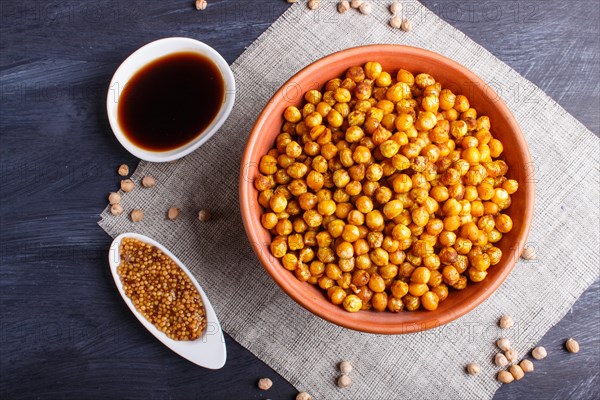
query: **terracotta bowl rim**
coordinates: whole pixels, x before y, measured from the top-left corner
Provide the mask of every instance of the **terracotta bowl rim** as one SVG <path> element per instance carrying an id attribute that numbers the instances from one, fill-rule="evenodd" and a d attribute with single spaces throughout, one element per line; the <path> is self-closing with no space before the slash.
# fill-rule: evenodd
<path id="1" fill-rule="evenodd" d="M 343 56 L 345 58 L 390 51 L 422 57 L 425 63 L 429 58 L 459 70 L 472 82 L 482 86 L 485 91 L 496 96 L 495 106 L 505 118 L 512 134 L 515 138 L 524 162 L 531 163 L 531 157 L 527 143 L 516 120 L 508 107 L 495 91 L 473 72 L 456 62 L 435 52 L 411 46 L 391 44 L 374 44 L 345 49 L 326 56 L 306 66 L 291 77 L 274 94 L 258 116 L 249 135 L 241 161 L 239 186 L 240 208 L 244 226 L 250 243 L 260 242 L 259 232 L 265 229 L 261 226 L 255 226 L 252 222 L 251 208 L 247 205 L 258 202 L 251 195 L 254 186 L 245 180 L 245 166 L 249 165 L 262 128 L 266 121 L 272 117 L 271 109 L 275 107 L 276 100 L 282 96 L 285 89 L 291 83 L 305 80 L 315 71 Z M 516 264 L 517 257 L 511 257 L 506 265 L 484 290 L 478 290 L 473 293 L 470 302 L 462 303 L 450 312 L 428 318 L 424 317 L 421 323 L 396 322 L 392 323 L 370 323 L 349 318 L 349 313 L 340 308 L 338 313 L 327 313 L 315 303 L 307 300 L 309 291 L 303 292 L 292 290 L 288 281 L 295 278 L 293 274 L 286 270 L 287 274 L 278 274 L 277 271 L 283 268 L 279 260 L 271 258 L 266 252 L 252 245 L 254 251 L 264 268 L 286 294 L 303 307 L 312 313 L 334 324 L 357 331 L 379 334 L 402 334 L 423 331 L 447 324 L 467 314 L 490 297 L 505 280 Z M 533 214 L 534 204 L 535 182 L 531 179 L 526 186 L 525 216 L 516 240 L 518 256 L 520 255 L 529 234 Z"/>

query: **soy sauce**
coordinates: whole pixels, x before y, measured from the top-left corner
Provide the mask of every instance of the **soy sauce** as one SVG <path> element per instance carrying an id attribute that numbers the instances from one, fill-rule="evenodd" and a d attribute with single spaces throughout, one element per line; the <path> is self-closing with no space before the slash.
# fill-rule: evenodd
<path id="1" fill-rule="evenodd" d="M 119 98 L 118 113 L 119 124 L 128 139 L 139 147 L 152 151 L 164 151 L 181 147 L 198 137 L 212 122 L 220 110 L 224 96 L 224 80 L 216 64 L 205 56 L 190 52 L 181 52 L 163 57 L 152 62 L 140 69 L 128 82 Z"/>

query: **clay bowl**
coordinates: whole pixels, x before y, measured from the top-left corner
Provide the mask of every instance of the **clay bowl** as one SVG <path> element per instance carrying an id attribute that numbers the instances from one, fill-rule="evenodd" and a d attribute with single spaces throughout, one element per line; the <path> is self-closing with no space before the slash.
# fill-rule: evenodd
<path id="1" fill-rule="evenodd" d="M 258 257 L 266 270 L 280 287 L 299 304 L 311 312 L 337 325 L 365 332 L 385 334 L 398 334 L 420 331 L 440 326 L 461 317 L 482 303 L 501 285 L 513 268 L 521 253 L 527 238 L 533 214 L 535 190 L 530 156 L 527 144 L 515 119 L 506 105 L 492 89 L 473 73 L 457 63 L 438 54 L 418 48 L 396 45 L 372 45 L 344 50 L 322 58 L 300 71 L 278 90 L 259 116 L 250 134 L 241 165 L 240 190 L 240 203 L 243 220 L 248 237 Z M 512 197 L 512 204 L 507 213 L 513 219 L 513 229 L 497 244 L 504 253 L 501 262 L 489 269 L 487 278 L 481 283 L 469 283 L 466 289 L 459 291 L 452 290 L 436 311 L 423 310 L 397 313 L 368 311 L 349 313 L 328 301 L 324 292 L 318 287 L 297 280 L 269 251 L 270 233 L 261 226 L 260 217 L 263 211 L 257 200 L 258 192 L 252 185 L 260 158 L 271 149 L 283 123 L 282 113 L 288 105 L 301 106 L 303 93 L 314 88 L 321 88 L 330 79 L 343 76 L 347 68 L 356 65 L 363 65 L 368 61 L 379 61 L 386 71 L 394 72 L 403 68 L 415 73 L 426 72 L 455 93 L 466 95 L 479 115 L 488 115 L 491 121 L 492 134 L 504 143 L 504 158 L 510 168 L 508 177 L 518 180 L 520 188 Z"/>

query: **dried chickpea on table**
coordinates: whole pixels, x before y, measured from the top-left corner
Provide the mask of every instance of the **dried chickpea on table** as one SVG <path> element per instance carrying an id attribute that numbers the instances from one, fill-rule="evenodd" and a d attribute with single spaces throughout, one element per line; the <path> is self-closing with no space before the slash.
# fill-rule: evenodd
<path id="1" fill-rule="evenodd" d="M 500 262 L 502 251 L 495 245 L 512 227 L 512 219 L 504 212 L 511 204 L 511 195 L 518 190 L 518 181 L 504 177 L 509 167 L 501 158 L 504 145 L 490 133 L 491 126 L 488 116 L 479 116 L 466 97 L 444 88 L 425 72 L 414 76 L 410 71 L 386 72 L 377 61 L 347 69 L 345 77 L 329 80 L 322 91 L 312 90 L 305 93 L 303 107 L 288 106 L 284 111 L 284 122 L 273 149 L 261 158 L 254 184 L 259 193 L 258 200 L 264 209 L 260 222 L 273 236 L 269 250 L 300 280 L 323 288 L 331 302 L 351 312 L 373 309 L 378 311 L 435 310 L 451 289 L 462 290 L 470 282 L 480 282 L 486 278 L 487 269 Z"/>

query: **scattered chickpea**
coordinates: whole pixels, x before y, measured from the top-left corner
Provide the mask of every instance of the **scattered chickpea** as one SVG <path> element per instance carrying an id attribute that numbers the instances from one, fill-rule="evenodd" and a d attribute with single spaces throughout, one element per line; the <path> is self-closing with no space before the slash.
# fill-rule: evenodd
<path id="1" fill-rule="evenodd" d="M 110 209 L 111 214 L 117 216 L 123 213 L 123 209 L 121 205 L 117 203 L 118 204 L 113 204 Z"/>
<path id="2" fill-rule="evenodd" d="M 135 209 L 130 213 L 130 217 L 133 222 L 138 222 L 142 220 L 144 215 L 143 211 L 138 209 Z"/>
<path id="3" fill-rule="evenodd" d="M 531 261 L 536 259 L 537 257 L 536 253 L 535 248 L 531 247 L 525 247 L 522 253 L 521 257 L 526 260 Z"/>
<path id="4" fill-rule="evenodd" d="M 133 181 L 129 179 L 126 179 L 121 181 L 121 189 L 122 191 L 127 193 L 132 191 L 134 189 L 135 185 Z"/>
<path id="5" fill-rule="evenodd" d="M 118 174 L 121 176 L 125 176 L 129 175 L 129 167 L 125 164 L 123 164 L 119 166 L 118 170 Z"/>
<path id="6" fill-rule="evenodd" d="M 494 358 L 494 363 L 498 366 L 503 367 L 509 364 L 509 363 L 505 355 L 501 353 L 498 353 Z"/>
<path id="7" fill-rule="evenodd" d="M 518 352 L 514 349 L 509 349 L 505 351 L 504 354 L 509 363 L 512 363 L 516 361 L 518 357 Z"/>
<path id="8" fill-rule="evenodd" d="M 514 322 L 512 318 L 508 315 L 503 315 L 500 319 L 498 324 L 501 329 L 507 329 L 511 328 L 514 324 Z"/>
<path id="9" fill-rule="evenodd" d="M 401 18 L 400 18 L 396 16 L 392 18 L 391 18 L 389 22 L 390 26 L 396 29 L 397 29 L 401 28 L 402 22 Z"/>
<path id="10" fill-rule="evenodd" d="M 180 212 L 179 208 L 174 207 L 170 207 L 168 211 L 167 216 L 169 220 L 173 220 L 177 219 Z"/>
<path id="11" fill-rule="evenodd" d="M 547 352 L 545 348 L 541 346 L 538 346 L 532 350 L 532 357 L 538 360 L 544 359 L 547 355 Z"/>
<path id="12" fill-rule="evenodd" d="M 406 32 L 408 32 L 412 30 L 412 23 L 410 20 L 406 19 L 405 18 L 402 22 L 401 27 L 402 30 Z"/>
<path id="13" fill-rule="evenodd" d="M 347 375 L 344 374 L 340 376 L 337 381 L 337 385 L 341 388 L 345 388 L 351 386 L 352 382 L 351 378 Z"/>
<path id="14" fill-rule="evenodd" d="M 350 4 L 352 8 L 358 9 L 364 2 L 364 0 L 351 0 L 351 2 Z"/>
<path id="15" fill-rule="evenodd" d="M 270 389 L 272 387 L 273 383 L 270 378 L 260 378 L 258 382 L 258 388 L 265 391 Z"/>
<path id="16" fill-rule="evenodd" d="M 142 186 L 144 186 L 146 188 L 150 188 L 155 186 L 156 185 L 156 181 L 155 178 L 149 175 L 145 176 L 144 176 L 142 180 Z"/>
<path id="17" fill-rule="evenodd" d="M 533 362 L 527 359 L 525 359 L 521 361 L 519 365 L 523 371 L 527 373 L 535 371 L 534 370 L 534 366 Z"/>
<path id="18" fill-rule="evenodd" d="M 198 214 L 198 218 L 201 222 L 205 222 L 209 221 L 211 217 L 211 213 L 207 210 L 202 209 L 204 210 L 200 210 Z"/>
<path id="19" fill-rule="evenodd" d="M 312 400 L 312 396 L 306 392 L 301 392 L 296 396 L 296 400 Z"/>
<path id="20" fill-rule="evenodd" d="M 350 9 L 350 4 L 347 0 L 343 0 L 339 2 L 337 6 L 337 9 L 339 13 L 344 13 Z"/>
<path id="21" fill-rule="evenodd" d="M 401 4 L 397 2 L 393 2 L 390 6 L 390 8 L 389 9 L 392 15 L 396 15 L 396 14 L 400 13 L 401 9 L 402 9 Z"/>
<path id="22" fill-rule="evenodd" d="M 367 2 L 364 2 L 360 5 L 359 10 L 360 12 L 365 15 L 369 15 L 371 13 L 372 9 L 372 8 L 371 4 Z"/>
<path id="23" fill-rule="evenodd" d="M 571 338 L 565 342 L 565 346 L 568 352 L 573 353 L 578 353 L 580 349 L 578 342 L 575 339 Z"/>
<path id="24" fill-rule="evenodd" d="M 509 339 L 505 338 L 501 338 L 497 340 L 496 344 L 501 350 L 506 351 L 510 349 L 511 347 L 511 345 Z"/>
<path id="25" fill-rule="evenodd" d="M 510 372 L 503 370 L 501 371 L 499 371 L 497 377 L 498 381 L 499 381 L 504 384 L 508 384 L 514 381 L 514 377 L 513 376 Z"/>
<path id="26" fill-rule="evenodd" d="M 509 367 L 509 371 L 514 378 L 514 379 L 518 381 L 524 377 L 524 372 L 522 368 L 518 365 L 516 364 L 514 364 Z"/>
<path id="27" fill-rule="evenodd" d="M 115 192 L 111 192 L 108 197 L 109 203 L 111 205 L 119 204 L 121 200 L 121 196 L 117 193 Z"/>
<path id="28" fill-rule="evenodd" d="M 477 363 L 470 363 L 466 366 L 466 370 L 469 375 L 475 375 L 479 374 L 480 370 L 480 365 Z"/>
<path id="29" fill-rule="evenodd" d="M 308 3 L 308 7 L 310 10 L 314 10 L 318 8 L 320 5 L 320 0 L 309 0 Z"/>
<path id="30" fill-rule="evenodd" d="M 205 0 L 196 0 L 195 5 L 197 10 L 205 10 L 207 6 L 207 1 Z"/>
<path id="31" fill-rule="evenodd" d="M 341 361 L 339 365 L 339 369 L 342 374 L 349 374 L 352 370 L 353 369 L 352 364 L 348 361 Z"/>
<path id="32" fill-rule="evenodd" d="M 287 0 L 287 3 L 295 3 L 298 1 L 296 0 Z"/>

